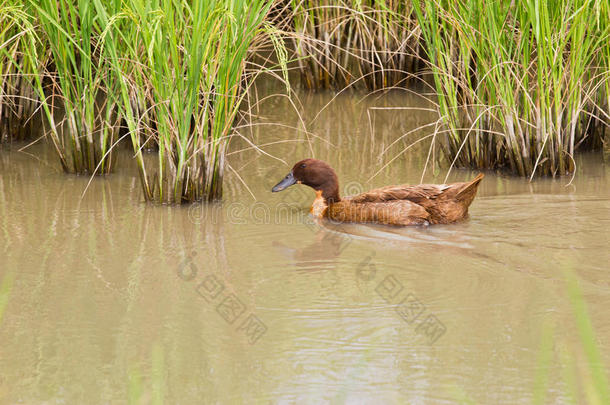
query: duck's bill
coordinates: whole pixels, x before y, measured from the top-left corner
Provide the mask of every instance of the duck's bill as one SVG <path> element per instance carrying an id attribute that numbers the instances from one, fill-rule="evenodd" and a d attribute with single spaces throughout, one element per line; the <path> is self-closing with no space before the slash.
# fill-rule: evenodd
<path id="1" fill-rule="evenodd" d="M 289 187 L 293 185 L 297 182 L 292 173 L 291 171 L 289 174 L 276 185 L 272 188 L 272 192 L 277 192 L 282 191 Z"/>

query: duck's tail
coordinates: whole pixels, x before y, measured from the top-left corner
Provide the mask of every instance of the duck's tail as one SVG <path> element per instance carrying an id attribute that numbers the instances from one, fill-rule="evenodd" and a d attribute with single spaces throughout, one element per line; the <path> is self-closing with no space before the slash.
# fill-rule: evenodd
<path id="1" fill-rule="evenodd" d="M 480 183 L 484 177 L 484 173 L 479 173 L 472 181 L 465 183 L 456 195 L 456 200 L 464 201 L 467 206 L 471 203 L 475 196 Z"/>

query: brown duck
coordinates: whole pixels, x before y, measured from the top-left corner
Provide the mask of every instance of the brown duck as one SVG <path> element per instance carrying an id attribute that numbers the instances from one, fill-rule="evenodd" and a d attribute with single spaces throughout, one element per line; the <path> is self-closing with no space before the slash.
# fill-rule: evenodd
<path id="1" fill-rule="evenodd" d="M 485 175 L 479 174 L 469 182 L 436 185 L 432 184 L 387 186 L 349 197 L 340 198 L 338 178 L 334 170 L 325 162 L 315 159 L 306 159 L 297 163 L 284 179 L 272 188 L 272 192 L 279 192 L 295 184 L 303 184 L 312 188 L 317 192 L 311 211 L 314 216 L 320 218 L 328 218 L 335 221 L 385 224 L 406 226 L 407 225 L 446 224 L 458 221 L 468 216 L 468 208 L 476 194 L 478 186 Z"/>

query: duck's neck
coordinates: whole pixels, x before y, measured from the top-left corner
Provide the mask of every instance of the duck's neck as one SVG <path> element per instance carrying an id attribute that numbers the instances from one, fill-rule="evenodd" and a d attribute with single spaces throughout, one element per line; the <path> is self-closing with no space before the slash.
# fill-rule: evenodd
<path id="1" fill-rule="evenodd" d="M 341 201 L 339 194 L 339 186 L 337 181 L 328 181 L 315 190 L 317 191 L 321 191 L 323 197 L 328 205 Z"/>

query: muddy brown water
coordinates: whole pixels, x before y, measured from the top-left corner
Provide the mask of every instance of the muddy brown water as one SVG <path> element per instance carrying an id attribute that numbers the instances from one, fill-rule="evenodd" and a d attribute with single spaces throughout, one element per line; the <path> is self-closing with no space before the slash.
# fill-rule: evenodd
<path id="1" fill-rule="evenodd" d="M 609 277 L 610 167 L 602 154 L 580 155 L 575 180 L 565 178 L 528 180 L 488 173 L 471 208 L 471 219 L 456 225 L 412 228 L 313 223 L 307 213 L 314 192 L 298 185 L 278 194 L 269 189 L 284 176 L 295 161 L 311 155 L 325 160 L 337 169 L 343 192 L 354 193 L 385 184 L 420 183 L 429 149 L 424 141 L 401 153 L 412 142 L 430 133 L 431 127 L 398 138 L 435 118 L 428 112 L 403 108 L 427 106 L 416 96 L 400 93 L 377 99 L 352 95 L 339 96 L 315 118 L 331 98 L 327 94 L 301 96 L 300 118 L 282 98 L 262 102 L 255 127 L 240 129 L 265 151 L 250 150 L 247 142 L 237 139 L 232 145 L 223 203 L 185 207 L 152 206 L 144 203 L 129 150 L 120 150 L 116 174 L 94 179 L 83 197 L 89 178 L 63 175 L 49 145 L 38 144 L 19 153 L 20 143 L 0 148 L 0 273 L 4 302 L 0 301 L 0 403 L 344 403 L 454 403 L 468 398 L 478 403 L 531 403 L 540 376 L 548 374 L 548 403 L 568 402 L 571 389 L 565 377 L 575 368 L 579 388 L 585 364 L 563 270 L 572 268 L 579 278 L 605 366 L 610 363 L 610 281 Z M 443 183 L 448 169 L 428 164 L 423 181 Z M 551 361 L 540 361 L 545 332 L 553 337 Z M 477 173 L 453 169 L 447 181 L 464 181 Z M 584 392 L 577 388 L 578 403 Z"/>

